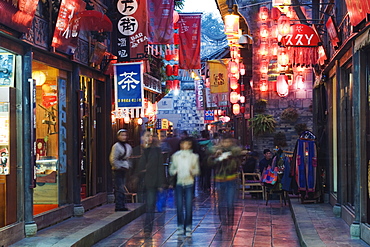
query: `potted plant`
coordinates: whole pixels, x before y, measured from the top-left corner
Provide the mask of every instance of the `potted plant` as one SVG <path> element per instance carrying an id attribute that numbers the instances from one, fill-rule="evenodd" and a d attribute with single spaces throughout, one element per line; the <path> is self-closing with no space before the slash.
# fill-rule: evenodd
<path id="1" fill-rule="evenodd" d="M 285 120 L 292 123 L 296 122 L 299 116 L 298 111 L 294 108 L 288 108 L 284 110 L 281 114 L 281 119 L 284 120 Z"/>
<path id="2" fill-rule="evenodd" d="M 274 135 L 274 145 L 279 147 L 283 147 L 287 146 L 286 137 L 285 133 L 284 133 L 280 131 Z"/>
<path id="3" fill-rule="evenodd" d="M 276 121 L 272 115 L 264 114 L 257 114 L 256 116 L 248 120 L 250 122 L 250 126 L 253 130 L 255 135 L 261 135 L 274 132 L 276 124 Z"/>
<path id="4" fill-rule="evenodd" d="M 294 127 L 297 134 L 300 135 L 306 130 L 307 130 L 307 126 L 306 123 L 299 123 L 300 124 L 296 124 Z"/>
<path id="5" fill-rule="evenodd" d="M 264 113 L 266 109 L 267 104 L 267 100 L 264 99 L 260 99 L 256 101 L 254 105 L 254 111 L 257 113 Z"/>

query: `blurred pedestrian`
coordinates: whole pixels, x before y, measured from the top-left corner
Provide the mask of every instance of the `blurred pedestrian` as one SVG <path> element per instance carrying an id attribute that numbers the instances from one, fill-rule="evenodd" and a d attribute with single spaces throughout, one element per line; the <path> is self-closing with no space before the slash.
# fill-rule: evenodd
<path id="1" fill-rule="evenodd" d="M 143 175 L 143 183 L 145 188 L 146 198 L 146 216 L 144 228 L 145 237 L 150 237 L 152 231 L 156 201 L 157 191 L 162 192 L 164 187 L 166 186 L 165 173 L 163 162 L 163 157 L 161 149 L 157 138 L 153 138 L 153 136 L 150 131 L 145 131 L 142 136 L 142 140 L 144 149 L 139 161 L 137 173 Z"/>
<path id="2" fill-rule="evenodd" d="M 127 143 L 128 137 L 128 133 L 126 129 L 120 129 L 117 133 L 117 141 L 112 147 L 109 159 L 112 167 L 114 183 L 115 205 L 115 211 L 126 211 L 129 209 L 125 205 L 125 177 L 127 172 L 130 167 L 129 158 L 132 153 L 132 147 Z"/>
<path id="3" fill-rule="evenodd" d="M 203 191 L 208 192 L 210 191 L 211 187 L 211 176 L 212 170 L 210 166 L 208 164 L 208 158 L 210 151 L 213 146 L 213 143 L 211 139 L 210 141 L 210 136 L 208 131 L 207 130 L 203 130 L 202 132 L 201 130 L 201 137 L 198 141 L 199 147 L 199 160 L 201 172 L 200 181 L 200 185 Z"/>
<path id="4" fill-rule="evenodd" d="M 232 227 L 234 223 L 234 207 L 235 195 L 241 161 L 240 156 L 241 152 L 241 148 L 237 146 L 234 138 L 229 134 L 224 134 L 219 146 L 214 147 L 213 151 L 213 155 L 209 156 L 209 164 L 214 167 L 215 171 L 214 179 L 218 198 L 218 210 L 221 223 L 222 226 L 227 226 Z"/>
<path id="5" fill-rule="evenodd" d="M 186 138 L 181 140 L 180 145 L 180 151 L 178 151 L 171 157 L 170 175 L 177 176 L 176 183 L 175 191 L 177 210 L 177 218 L 178 234 L 181 235 L 185 232 L 187 236 L 191 236 L 192 230 L 192 203 L 194 187 L 194 180 L 195 176 L 199 175 L 200 171 L 199 166 L 199 159 L 197 154 L 193 153 L 192 148 L 192 138 Z M 185 216 L 184 213 L 184 205 L 185 207 Z"/>

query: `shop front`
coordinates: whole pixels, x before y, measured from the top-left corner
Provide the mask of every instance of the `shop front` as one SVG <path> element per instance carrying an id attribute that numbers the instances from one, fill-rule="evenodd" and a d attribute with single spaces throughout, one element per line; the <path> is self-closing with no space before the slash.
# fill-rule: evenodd
<path id="1" fill-rule="evenodd" d="M 17 218 L 16 210 L 17 202 L 17 183 L 16 158 L 17 156 L 15 146 L 16 148 L 16 123 L 15 119 L 16 114 L 15 109 L 16 102 L 15 93 L 15 69 L 16 55 L 6 50 L 0 48 L 0 227 L 3 227 L 12 223 L 16 222 Z"/>
<path id="2" fill-rule="evenodd" d="M 66 177 L 67 172 L 66 155 L 67 148 L 66 139 L 66 92 L 67 72 L 34 60 L 32 63 L 32 76 L 35 82 L 35 100 L 34 104 L 35 138 L 36 145 L 35 156 L 35 172 L 36 178 L 33 199 L 33 214 L 36 215 L 55 208 L 66 203 L 68 194 L 67 190 Z"/>

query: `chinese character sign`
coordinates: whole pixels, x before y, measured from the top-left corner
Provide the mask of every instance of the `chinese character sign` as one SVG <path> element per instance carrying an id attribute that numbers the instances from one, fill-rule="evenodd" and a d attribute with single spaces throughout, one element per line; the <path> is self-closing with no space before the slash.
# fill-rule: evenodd
<path id="1" fill-rule="evenodd" d="M 138 62 L 134 63 L 120 63 L 114 65 L 114 77 L 115 95 L 116 109 L 123 108 L 139 108 L 143 107 L 143 96 L 144 98 L 143 89 L 143 81 L 142 62 Z"/>
<path id="2" fill-rule="evenodd" d="M 116 3 L 118 18 L 114 24 L 113 37 L 113 46 L 114 52 L 118 58 L 118 62 L 127 61 L 134 59 L 143 59 L 146 57 L 145 48 L 147 45 L 147 27 L 146 0 L 117 0 Z"/>
<path id="3" fill-rule="evenodd" d="M 148 42 L 151 44 L 173 44 L 173 32 L 174 34 L 173 25 L 173 20 L 174 0 L 148 0 L 148 23 L 149 21 L 148 30 Z"/>
<path id="4" fill-rule="evenodd" d="M 187 70 L 196 69 L 201 69 L 200 56 L 200 45 L 201 37 L 200 39 L 201 27 L 201 14 L 185 14 L 179 13 L 179 22 L 178 20 L 179 28 L 180 45 L 179 52 L 179 68 Z"/>
<path id="5" fill-rule="evenodd" d="M 78 13 L 85 10 L 86 4 L 83 0 L 71 0 L 73 1 L 62 0 L 59 11 L 51 46 L 55 47 L 57 49 L 62 52 L 69 54 L 74 54 L 77 47 L 77 41 L 78 35 L 80 28 L 79 22 L 79 18 L 76 17 Z"/>
<path id="6" fill-rule="evenodd" d="M 210 81 L 210 85 L 211 93 L 226 93 L 229 91 L 228 82 L 228 73 L 226 65 L 221 61 L 223 60 L 210 60 L 207 62 L 209 66 Z"/>

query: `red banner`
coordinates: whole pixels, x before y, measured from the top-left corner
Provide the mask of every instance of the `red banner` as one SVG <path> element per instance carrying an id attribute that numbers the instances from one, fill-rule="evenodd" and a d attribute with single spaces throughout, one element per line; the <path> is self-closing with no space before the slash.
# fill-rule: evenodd
<path id="1" fill-rule="evenodd" d="M 79 22 L 79 18 L 76 17 L 78 13 L 85 10 L 86 4 L 83 0 L 63 0 L 60 7 L 56 24 L 54 34 L 51 45 L 60 51 L 69 54 L 73 54 L 77 47 L 77 40 L 80 27 Z"/>
<path id="2" fill-rule="evenodd" d="M 31 27 L 32 23 L 34 17 L 38 2 L 38 0 L 18 0 L 18 6 L 13 5 L 4 0 L 0 0 L 0 23 L 1 23 L 15 30 L 22 32 L 27 32 L 30 27 Z"/>
<path id="3" fill-rule="evenodd" d="M 200 56 L 200 45 L 201 37 L 200 39 L 201 29 L 201 14 L 185 14 L 179 13 L 179 22 L 178 20 L 179 28 L 180 41 L 179 60 L 179 68 L 188 70 L 195 69 L 201 69 Z"/>
<path id="4" fill-rule="evenodd" d="M 359 24 L 360 22 L 366 18 L 368 13 L 370 13 L 370 5 L 369 1 L 351 0 L 345 0 L 347 6 L 348 12 L 350 19 L 352 25 L 355 26 Z"/>
<path id="5" fill-rule="evenodd" d="M 148 0 L 148 23 L 149 21 L 148 30 L 148 42 L 151 44 L 173 44 L 173 32 L 174 34 L 173 25 L 173 18 L 174 4 L 174 0 L 169 0 L 165 1 L 161 0 Z"/>

